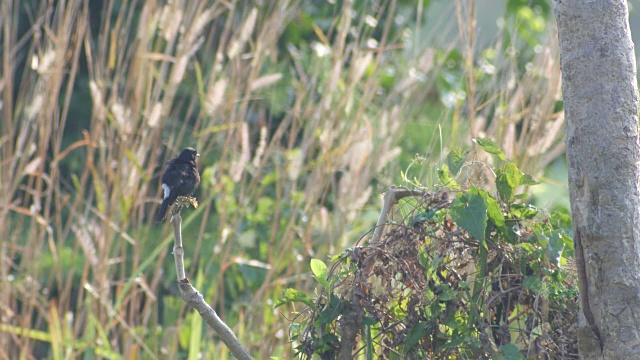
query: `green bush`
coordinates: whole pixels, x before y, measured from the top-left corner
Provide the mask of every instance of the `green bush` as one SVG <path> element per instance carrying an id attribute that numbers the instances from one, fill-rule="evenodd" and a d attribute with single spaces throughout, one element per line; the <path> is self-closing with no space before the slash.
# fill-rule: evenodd
<path id="1" fill-rule="evenodd" d="M 384 359 L 465 358 L 521 359 L 528 357 L 568 358 L 576 356 L 575 328 L 577 309 L 576 301 L 577 289 L 572 267 L 573 249 L 571 234 L 567 232 L 567 215 L 560 213 L 548 213 L 520 200 L 527 197 L 526 188 L 537 183 L 531 176 L 521 173 L 514 163 L 502 161 L 500 167 L 492 169 L 483 164 L 465 162 L 467 151 L 451 150 L 442 169 L 444 183 L 438 192 L 424 191 L 398 206 L 400 217 L 389 224 L 380 244 L 352 248 L 333 258 L 330 270 L 321 260 L 311 259 L 311 270 L 320 286 L 316 297 L 288 288 L 277 306 L 302 303 L 303 307 L 295 310 L 290 335 L 298 354 L 310 359 L 314 353 L 328 359 L 343 351 Z M 487 170 L 495 173 L 495 187 L 490 192 L 470 185 L 451 186 L 459 179 Z M 504 154 L 492 140 L 476 139 L 479 148 L 504 160 Z M 346 339 L 354 332 L 358 334 L 357 346 L 344 350 Z"/>

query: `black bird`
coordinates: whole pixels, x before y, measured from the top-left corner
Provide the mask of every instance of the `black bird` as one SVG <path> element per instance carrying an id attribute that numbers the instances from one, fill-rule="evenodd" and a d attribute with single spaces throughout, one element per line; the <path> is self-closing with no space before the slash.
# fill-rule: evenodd
<path id="1" fill-rule="evenodd" d="M 195 149 L 188 147 L 181 151 L 177 157 L 169 161 L 162 177 L 162 187 L 164 191 L 163 200 L 155 221 L 160 222 L 164 220 L 168 209 L 176 200 L 180 196 L 191 196 L 196 189 L 200 181 L 200 177 L 197 169 L 196 158 L 200 156 Z"/>

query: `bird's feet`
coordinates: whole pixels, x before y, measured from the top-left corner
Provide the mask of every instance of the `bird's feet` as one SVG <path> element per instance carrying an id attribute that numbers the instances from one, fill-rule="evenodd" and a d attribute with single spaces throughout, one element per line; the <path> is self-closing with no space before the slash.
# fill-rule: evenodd
<path id="1" fill-rule="evenodd" d="M 179 196 L 176 200 L 172 206 L 171 212 L 172 216 L 170 220 L 171 223 L 173 220 L 173 216 L 180 213 L 184 207 L 187 207 L 192 206 L 196 209 L 198 207 L 198 203 L 196 198 L 195 197 L 187 196 Z"/>

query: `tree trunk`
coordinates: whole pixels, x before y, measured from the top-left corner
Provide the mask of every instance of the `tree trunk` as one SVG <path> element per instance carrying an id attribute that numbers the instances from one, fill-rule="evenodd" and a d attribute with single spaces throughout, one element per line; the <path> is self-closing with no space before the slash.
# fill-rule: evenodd
<path id="1" fill-rule="evenodd" d="M 581 313 L 578 334 L 580 356 L 584 359 L 640 359 L 640 142 L 638 136 L 638 97 L 634 48 L 629 27 L 627 0 L 554 0 L 553 5 L 557 20 L 565 107 L 567 156 L 569 167 L 569 186 L 573 224 L 576 261 L 579 279 Z"/>

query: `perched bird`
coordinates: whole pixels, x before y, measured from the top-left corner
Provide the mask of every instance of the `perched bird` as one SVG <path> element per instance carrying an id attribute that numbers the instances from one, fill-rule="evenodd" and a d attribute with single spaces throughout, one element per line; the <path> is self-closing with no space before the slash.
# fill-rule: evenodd
<path id="1" fill-rule="evenodd" d="M 200 156 L 195 149 L 188 147 L 181 151 L 177 157 L 169 161 L 162 177 L 162 187 L 164 191 L 163 200 L 155 221 L 160 222 L 164 220 L 168 209 L 176 200 L 180 196 L 191 196 L 196 189 L 200 181 L 200 177 L 197 169 L 196 158 Z"/>

